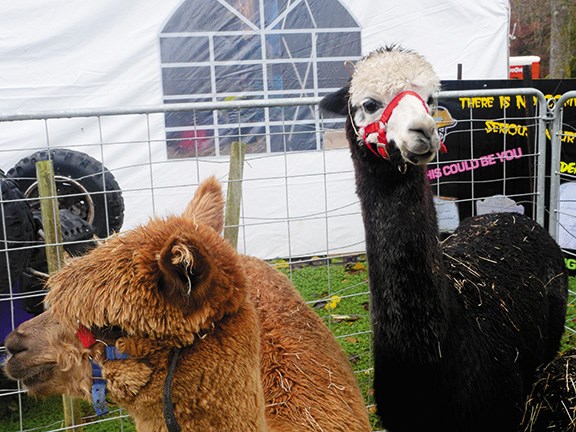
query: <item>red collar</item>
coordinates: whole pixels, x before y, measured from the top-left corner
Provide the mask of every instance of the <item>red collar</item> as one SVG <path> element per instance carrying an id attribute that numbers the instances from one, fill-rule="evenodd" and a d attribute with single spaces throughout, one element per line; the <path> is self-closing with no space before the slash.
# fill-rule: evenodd
<path id="1" fill-rule="evenodd" d="M 430 111 L 425 101 L 414 91 L 407 90 L 400 93 L 394 97 L 384 110 L 379 120 L 369 124 L 365 127 L 362 136 L 362 140 L 369 150 L 377 156 L 379 156 L 389 161 L 389 143 L 386 136 L 387 124 L 394 110 L 403 98 L 408 95 L 414 96 L 421 101 L 423 106 L 427 113 Z M 373 133 L 377 133 L 377 143 L 375 144 L 368 141 L 367 136 Z M 442 141 L 440 143 L 440 152 L 445 153 L 448 151 Z"/>

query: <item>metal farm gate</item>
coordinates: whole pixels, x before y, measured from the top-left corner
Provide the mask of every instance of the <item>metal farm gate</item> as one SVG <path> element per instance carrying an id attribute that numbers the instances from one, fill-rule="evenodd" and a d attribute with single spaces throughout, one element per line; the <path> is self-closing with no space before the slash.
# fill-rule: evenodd
<path id="1" fill-rule="evenodd" d="M 344 266 L 352 273 L 363 271 L 364 236 L 359 206 L 354 190 L 354 173 L 342 131 L 345 119 L 321 115 L 317 106 L 319 98 L 180 103 L 143 108 L 0 114 L 0 163 L 10 178 L 25 172 L 24 191 L 3 193 L 0 209 L 0 340 L 26 318 L 40 311 L 44 293 L 40 284 L 29 283 L 46 270 L 21 268 L 16 261 L 43 249 L 42 232 L 35 229 L 30 238 L 12 239 L 7 217 L 15 204 L 37 208 L 34 182 L 29 173 L 35 159 L 30 156 L 48 149 L 57 151 L 49 154 L 73 172 L 84 172 L 84 178 L 66 179 L 65 172 L 58 180 L 58 189 L 72 194 L 67 218 L 73 228 L 74 216 L 100 222 L 96 234 L 104 238 L 109 232 L 126 230 L 146 222 L 148 218 L 181 212 L 201 180 L 212 174 L 228 185 L 229 161 L 234 142 L 247 144 L 242 184 L 238 251 L 269 260 L 291 275 L 302 267 L 323 267 L 326 283 L 319 296 L 309 299 L 341 342 L 356 346 L 350 358 L 370 409 L 372 398 L 368 387 L 371 380 L 370 322 L 366 307 L 352 319 L 362 324 L 350 332 L 338 308 L 352 298 L 361 304 L 368 304 L 368 286 L 365 277 L 360 280 L 341 278 L 339 271 Z M 429 167 L 428 175 L 437 199 L 440 229 L 447 236 L 464 217 L 489 211 L 518 211 L 537 219 L 557 240 L 560 236 L 575 237 L 576 167 L 562 161 L 561 147 L 574 141 L 574 132 L 563 130 L 563 106 L 576 99 L 576 91 L 565 94 L 552 105 L 538 89 L 481 90 L 441 92 L 435 114 L 449 154 L 439 156 Z M 0 380 L 0 431 L 56 431 L 65 430 L 59 413 L 55 420 L 49 411 L 62 408 L 48 401 L 31 401 L 21 387 L 4 379 Z M 133 430 L 120 408 L 106 418 L 96 418 L 88 406 L 82 408 L 84 430 Z M 95 166 L 92 176 L 105 179 L 108 170 L 114 180 L 86 187 L 84 166 Z M 497 116 L 487 117 L 482 108 L 488 106 L 499 109 Z M 567 249 L 567 263 L 575 262 Z M 91 239 L 76 240 L 78 247 Z M 573 188 L 562 196 L 561 190 Z"/>

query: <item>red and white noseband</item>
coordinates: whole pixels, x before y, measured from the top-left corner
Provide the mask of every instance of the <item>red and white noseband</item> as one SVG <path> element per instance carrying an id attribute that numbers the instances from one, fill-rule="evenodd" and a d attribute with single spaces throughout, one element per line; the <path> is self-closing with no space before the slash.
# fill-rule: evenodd
<path id="1" fill-rule="evenodd" d="M 386 134 L 388 122 L 394 110 L 405 96 L 410 95 L 415 97 L 421 101 L 426 113 L 429 113 L 429 109 L 425 101 L 414 91 L 407 90 L 402 92 L 395 96 L 389 104 L 385 108 L 379 120 L 369 124 L 363 128 L 362 139 L 364 143 L 370 151 L 376 155 L 388 160 L 389 160 L 389 143 Z M 377 143 L 375 144 L 368 141 L 367 138 L 371 133 L 377 133 Z M 446 153 L 447 149 L 442 141 L 440 141 L 440 152 Z"/>

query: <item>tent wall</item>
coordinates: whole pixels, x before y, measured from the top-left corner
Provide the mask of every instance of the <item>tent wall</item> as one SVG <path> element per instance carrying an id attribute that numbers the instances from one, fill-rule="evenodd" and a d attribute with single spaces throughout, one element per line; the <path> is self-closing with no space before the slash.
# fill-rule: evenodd
<path id="1" fill-rule="evenodd" d="M 165 102 L 161 33 L 187 2 L 179 0 L 136 0 L 88 2 L 77 0 L 31 0 L 24 2 L 3 2 L 0 17 L 0 113 L 11 114 L 22 112 L 156 105 Z M 227 156 L 216 156 L 199 161 L 201 169 L 191 168 L 197 160 L 182 160 L 168 166 L 166 123 L 162 113 L 143 118 L 138 116 L 76 118 L 49 123 L 42 121 L 0 123 L 0 168 L 7 170 L 37 149 L 49 147 L 66 147 L 81 150 L 100 160 L 114 173 L 123 189 L 132 190 L 127 206 L 126 229 L 151 217 L 178 211 L 191 191 L 177 188 L 168 193 L 169 198 L 151 202 L 136 191 L 159 186 L 151 183 L 150 166 L 162 177 L 180 179 L 186 183 L 199 181 L 190 177 L 191 169 L 196 177 L 215 174 L 224 179 Z M 458 64 L 462 64 L 465 78 L 507 78 L 509 5 L 507 1 L 495 0 L 481 3 L 469 0 L 440 0 L 430 4 L 411 0 L 401 3 L 389 0 L 330 0 L 349 12 L 361 30 L 361 51 L 357 53 L 341 53 L 341 60 L 358 57 L 381 45 L 397 43 L 420 52 L 432 62 L 442 79 L 455 78 Z M 248 176 L 266 178 L 271 170 L 284 169 L 288 177 L 294 170 L 313 171 L 325 160 L 312 152 L 273 157 L 273 163 L 260 165 L 255 160 L 247 172 Z M 348 152 L 342 150 L 330 153 L 330 158 L 345 174 L 333 183 L 345 196 L 340 204 L 347 206 L 355 202 Z M 325 3 L 325 17 L 330 15 L 329 0 L 253 0 L 254 7 L 265 8 L 274 2 L 277 14 L 290 8 L 311 9 Z M 275 195 L 262 192 L 255 196 L 245 195 L 246 202 L 256 206 L 270 206 Z M 292 214 L 301 214 L 309 203 L 306 196 L 289 197 Z M 229 9 L 235 0 L 201 0 Z M 314 250 L 326 250 L 326 240 L 319 233 Z M 265 249 L 253 253 L 269 257 L 277 252 Z M 347 77 L 343 76 L 331 86 L 344 84 Z M 322 71 L 317 70 L 312 79 L 322 79 Z M 356 232 L 354 242 L 362 236 Z"/>

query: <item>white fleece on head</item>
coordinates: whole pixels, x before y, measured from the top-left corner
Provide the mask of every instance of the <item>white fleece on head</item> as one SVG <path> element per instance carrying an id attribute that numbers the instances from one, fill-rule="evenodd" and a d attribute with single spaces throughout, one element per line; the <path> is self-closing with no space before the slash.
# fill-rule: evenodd
<path id="1" fill-rule="evenodd" d="M 406 90 L 411 90 L 417 93 L 425 100 L 440 89 L 440 81 L 429 62 L 422 56 L 414 52 L 395 48 L 391 50 L 381 49 L 374 51 L 357 63 L 352 78 L 350 86 L 350 99 L 352 106 L 358 107 L 368 96 L 386 105 L 399 93 Z"/>

